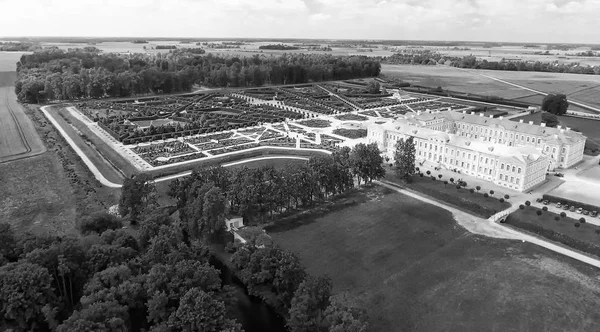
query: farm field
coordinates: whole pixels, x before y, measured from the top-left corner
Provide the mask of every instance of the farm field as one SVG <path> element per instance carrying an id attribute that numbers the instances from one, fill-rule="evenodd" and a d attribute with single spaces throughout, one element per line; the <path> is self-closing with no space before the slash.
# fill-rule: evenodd
<path id="1" fill-rule="evenodd" d="M 571 128 L 571 130 L 579 131 L 590 140 L 590 139 L 594 141 L 598 144 L 600 144 L 600 121 L 596 120 L 587 119 L 567 116 L 559 116 L 557 118 L 562 126 Z M 518 121 L 522 119 L 524 123 L 525 122 L 533 121 L 538 126 L 541 122 L 541 112 L 538 113 L 530 114 L 524 116 L 511 119 L 511 121 Z"/>
<path id="2" fill-rule="evenodd" d="M 75 232 L 74 225 L 76 218 L 76 209 L 75 196 L 57 157 L 48 151 L 47 153 L 26 159 L 0 164 L 0 180 L 2 184 L 0 188 L 0 219 L 8 222 L 19 231 L 37 231 L 45 233 L 51 231 L 61 234 Z"/>
<path id="3" fill-rule="evenodd" d="M 327 275 L 333 279 L 334 294 L 347 297 L 351 301 L 368 310 L 371 331 L 587 331 L 600 329 L 600 317 L 596 309 L 600 288 L 597 270 L 553 253 L 533 245 L 471 235 L 456 224 L 449 212 L 402 195 L 376 187 L 367 193 L 366 202 L 310 220 L 294 229 L 271 234 L 277 244 L 298 254 L 310 274 Z"/>
<path id="4" fill-rule="evenodd" d="M 15 72 L 16 70 L 16 64 L 20 59 L 22 55 L 27 53 L 21 52 L 0 52 L 0 72 Z M 9 84 L 12 85 L 14 84 Z"/>
<path id="5" fill-rule="evenodd" d="M 452 67 L 432 66 L 390 65 L 383 64 L 382 69 L 382 74 L 401 79 L 408 82 L 428 86 L 441 86 L 445 89 L 484 95 L 494 95 L 508 99 L 516 99 L 533 95 L 534 93 L 478 75 L 477 73 L 491 76 L 542 92 L 551 93 L 565 93 L 576 100 L 594 107 L 600 107 L 600 100 L 593 92 L 587 93 L 582 89 L 597 87 L 600 83 L 600 78 L 596 75 L 587 75 L 551 73 L 481 70 L 460 70 Z M 575 110 L 579 110 L 579 107 L 571 106 Z M 581 93 L 575 93 L 581 89 Z"/>
<path id="6" fill-rule="evenodd" d="M 45 149 L 29 118 L 24 113 L 21 105 L 16 102 L 16 98 L 12 87 L 0 87 L 0 163 L 27 157 L 42 153 Z M 0 76 L 7 76 L 8 74 L 0 72 Z"/>

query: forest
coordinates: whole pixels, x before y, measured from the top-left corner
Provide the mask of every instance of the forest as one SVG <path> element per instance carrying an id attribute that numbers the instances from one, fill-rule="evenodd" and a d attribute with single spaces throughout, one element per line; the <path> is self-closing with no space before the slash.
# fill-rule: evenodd
<path id="1" fill-rule="evenodd" d="M 17 65 L 17 80 L 15 84 L 15 91 L 20 101 L 34 103 L 57 100 L 73 100 L 85 98 L 124 97 L 138 95 L 185 92 L 190 91 L 195 83 L 212 87 L 254 87 L 269 84 L 291 84 L 378 76 L 381 64 L 376 60 L 361 56 L 338 57 L 324 54 L 286 54 L 278 56 L 255 55 L 250 57 L 241 57 L 230 55 L 201 55 L 179 50 L 165 54 L 104 54 L 79 50 L 45 49 L 29 55 L 23 55 Z"/>
<path id="2" fill-rule="evenodd" d="M 41 47 L 39 43 L 26 42 L 0 42 L 0 51 L 5 52 L 32 52 L 41 49 Z"/>
<path id="3" fill-rule="evenodd" d="M 381 157 L 376 146 L 360 144 L 352 150 L 344 148 L 330 156 L 313 158 L 305 165 L 278 171 L 271 167 L 253 169 L 243 168 L 232 171 L 219 167 L 197 169 L 189 177 L 171 182 L 170 195 L 178 201 L 175 207 L 160 207 L 157 202 L 157 189 L 148 174 L 138 174 L 126 180 L 121 190 L 118 214 L 99 212 L 79 222 L 77 226 L 80 235 L 63 236 L 18 234 L 6 223 L 0 223 L 0 326 L 2 331 L 81 331 L 226 332 L 243 331 L 241 324 L 235 318 L 236 299 L 232 287 L 224 283 L 219 268 L 214 265 L 214 259 L 225 260 L 250 294 L 261 299 L 285 319 L 287 330 L 291 332 L 315 331 L 332 332 L 350 331 L 365 332 L 367 325 L 365 311 L 333 296 L 331 280 L 325 276 L 315 277 L 308 274 L 295 255 L 278 247 L 262 232 L 249 237 L 246 244 L 228 244 L 217 259 L 214 246 L 228 242 L 224 219 L 230 215 L 243 215 L 248 224 L 261 224 L 286 210 L 314 206 L 326 197 L 353 189 L 353 176 L 368 182 L 384 176 Z M 179 217 L 171 216 L 174 211 L 179 211 Z"/>

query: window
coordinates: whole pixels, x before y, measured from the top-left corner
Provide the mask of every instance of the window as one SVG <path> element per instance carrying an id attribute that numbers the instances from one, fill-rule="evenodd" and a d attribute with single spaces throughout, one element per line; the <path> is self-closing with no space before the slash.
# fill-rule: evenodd
<path id="1" fill-rule="evenodd" d="M 471 154 L 469 152 L 468 157 L 469 161 L 471 158 Z"/>
<path id="2" fill-rule="evenodd" d="M 426 150 L 427 148 L 427 144 L 426 142 L 424 147 L 425 147 Z"/>
<path id="3" fill-rule="evenodd" d="M 541 139 L 539 138 L 538 137 L 537 144 L 541 144 Z"/>
<path id="4" fill-rule="evenodd" d="M 470 169 L 470 163 L 467 163 L 467 169 Z"/>
<path id="5" fill-rule="evenodd" d="M 514 177 L 511 177 L 510 180 L 511 183 L 515 182 L 514 181 Z"/>
<path id="6" fill-rule="evenodd" d="M 444 162 L 447 163 L 447 157 L 444 157 Z"/>
<path id="7" fill-rule="evenodd" d="M 485 164 L 488 164 L 489 160 L 487 157 L 485 160 Z"/>
<path id="8" fill-rule="evenodd" d="M 488 169 L 486 168 L 484 168 L 484 173 L 485 175 L 488 171 Z"/>
<path id="9" fill-rule="evenodd" d="M 479 168 L 479 172 L 481 172 L 482 171 L 482 167 L 480 166 Z"/>
<path id="10" fill-rule="evenodd" d="M 501 170 L 504 170 L 504 163 L 502 163 L 501 166 Z"/>
<path id="11" fill-rule="evenodd" d="M 461 162 L 461 167 L 465 168 L 464 167 L 464 162 Z"/>
<path id="12" fill-rule="evenodd" d="M 519 185 L 520 184 L 520 180 L 518 177 L 516 180 L 516 184 Z"/>
<path id="13" fill-rule="evenodd" d="M 561 162 L 564 162 L 564 157 L 561 157 Z"/>
<path id="14" fill-rule="evenodd" d="M 518 174 L 521 174 L 521 168 L 518 168 Z"/>
<path id="15" fill-rule="evenodd" d="M 528 144 L 530 140 L 530 137 L 527 137 L 526 141 L 527 141 Z"/>
<path id="16" fill-rule="evenodd" d="M 512 172 L 514 173 L 516 171 L 516 167 L 514 166 L 512 166 Z"/>
<path id="17" fill-rule="evenodd" d="M 465 152 L 462 153 L 462 158 L 465 158 Z"/>
<path id="18" fill-rule="evenodd" d="M 505 181 L 508 181 L 508 177 L 509 179 L 508 175 L 505 175 Z"/>

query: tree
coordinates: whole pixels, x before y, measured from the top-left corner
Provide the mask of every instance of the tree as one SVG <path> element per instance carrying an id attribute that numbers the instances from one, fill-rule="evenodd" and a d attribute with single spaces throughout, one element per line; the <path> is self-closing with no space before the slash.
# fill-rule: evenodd
<path id="1" fill-rule="evenodd" d="M 438 177 L 440 179 L 442 179 L 443 175 L 441 174 L 439 174 Z"/>
<path id="2" fill-rule="evenodd" d="M 212 236 L 225 229 L 226 200 L 220 189 L 216 187 L 213 187 L 205 193 L 203 199 L 202 224 L 199 232 L 207 238 Z"/>
<path id="3" fill-rule="evenodd" d="M 530 201 L 526 201 L 525 204 L 526 206 L 530 206 L 531 204 L 531 202 Z"/>
<path id="4" fill-rule="evenodd" d="M 477 185 L 479 186 L 476 186 L 477 193 L 478 192 L 481 190 L 481 186 Z"/>
<path id="5" fill-rule="evenodd" d="M 543 211 L 548 211 L 548 207 L 545 206 L 543 207 L 542 208 Z"/>
<path id="6" fill-rule="evenodd" d="M 520 206 L 519 204 L 519 209 L 523 210 L 525 207 L 522 203 Z"/>
<path id="7" fill-rule="evenodd" d="M 542 215 L 542 210 L 537 210 L 536 213 L 539 217 L 540 216 Z"/>
<path id="8" fill-rule="evenodd" d="M 129 331 L 129 316 L 127 311 L 127 307 L 119 304 L 115 301 L 101 302 L 92 303 L 78 311 L 76 311 L 56 329 L 59 332 L 82 331 L 121 332 L 125 332 Z"/>
<path id="9" fill-rule="evenodd" d="M 543 100 L 541 107 L 542 111 L 545 111 L 557 115 L 564 115 L 566 112 L 569 106 L 566 95 L 562 94 L 548 94 Z"/>
<path id="10" fill-rule="evenodd" d="M 454 178 L 450 178 L 450 182 L 453 183 L 454 183 L 455 179 Z"/>
<path id="11" fill-rule="evenodd" d="M 511 197 L 507 194 L 505 194 L 504 197 L 505 200 L 507 200 Z"/>
<path id="12" fill-rule="evenodd" d="M 448 181 L 444 181 L 444 184 L 445 188 L 448 183 Z"/>
<path id="13" fill-rule="evenodd" d="M 579 222 L 582 224 L 586 223 L 586 219 L 582 217 L 582 218 L 579 219 Z"/>
<path id="14" fill-rule="evenodd" d="M 79 230 L 83 235 L 87 235 L 93 232 L 100 234 L 107 230 L 112 230 L 117 229 L 122 227 L 122 223 L 120 219 L 113 215 L 106 212 L 100 212 L 92 215 L 84 219 L 80 222 L 78 226 Z"/>
<path id="15" fill-rule="evenodd" d="M 397 141 L 396 146 L 396 150 L 394 155 L 396 171 L 398 175 L 406 181 L 407 181 L 414 175 L 416 170 L 415 165 L 415 148 L 414 139 L 412 136 L 407 139 L 402 138 Z"/>
<path id="16" fill-rule="evenodd" d="M 324 313 L 329 305 L 332 286 L 331 280 L 327 277 L 316 277 L 308 276 L 299 286 L 294 295 L 289 312 L 290 317 L 287 321 L 287 325 L 290 332 L 305 332 L 318 331 L 323 327 Z"/>
<path id="17" fill-rule="evenodd" d="M 560 220 L 560 216 L 556 216 L 554 219 L 556 220 L 554 221 L 559 221 Z"/>
<path id="18" fill-rule="evenodd" d="M 576 222 L 575 224 L 574 222 L 574 227 L 578 228 L 582 225 L 578 222 Z"/>
<path id="19" fill-rule="evenodd" d="M 378 82 L 374 81 L 370 81 L 367 85 L 367 92 L 371 94 L 379 94 L 380 92 L 380 85 Z"/>
<path id="20" fill-rule="evenodd" d="M 359 143 L 351 150 L 350 159 L 352 167 L 352 171 L 358 179 L 359 185 L 361 179 L 364 179 L 367 184 L 373 181 L 371 180 L 382 178 L 385 174 L 385 170 L 383 167 L 383 157 L 381 156 L 381 152 L 378 148 L 376 143 L 366 145 L 363 143 Z"/>
<path id="21" fill-rule="evenodd" d="M 9 258 L 7 257 L 16 258 L 11 256 L 16 256 L 15 250 L 17 245 L 17 242 L 14 230 L 12 228 L 8 223 L 4 222 L 0 222 L 0 264 L 3 257 Z"/>
<path id="22" fill-rule="evenodd" d="M 328 332 L 366 332 L 368 326 L 366 313 L 364 310 L 347 306 L 339 301 L 332 300 L 330 305 L 325 312 L 326 318 L 329 328 Z"/>
<path id="23" fill-rule="evenodd" d="M 169 326 L 178 331 L 187 332 L 220 332 L 224 331 L 231 332 L 242 332 L 241 326 L 232 319 L 227 318 L 227 310 L 225 304 L 200 288 L 195 287 L 188 290 L 181 298 L 178 308 L 169 318 Z"/>
<path id="24" fill-rule="evenodd" d="M 471 194 L 472 194 L 476 191 L 472 188 L 469 190 Z"/>
<path id="25" fill-rule="evenodd" d="M 119 203 L 119 213 L 124 217 L 128 216 L 133 224 L 137 224 L 139 218 L 142 212 L 149 213 L 151 209 L 157 206 L 156 197 L 156 190 L 151 175 L 143 173 L 139 173 L 125 180 L 121 189 L 121 197 Z"/>
<path id="26" fill-rule="evenodd" d="M 494 190 L 490 190 L 489 194 L 493 196 L 494 194 Z"/>
<path id="27" fill-rule="evenodd" d="M 48 322 L 53 320 L 52 312 L 57 300 L 53 292 L 51 284 L 52 278 L 47 269 L 36 264 L 32 264 L 27 262 L 20 262 L 16 263 L 11 263 L 0 268 L 0 313 L 5 323 L 9 326 L 13 326 L 19 330 L 30 331 L 45 330 L 48 326 Z"/>
<path id="28" fill-rule="evenodd" d="M 563 219 L 564 218 L 567 216 L 565 212 L 561 212 L 560 215 Z"/>
<path id="29" fill-rule="evenodd" d="M 505 201 L 505 199 L 503 198 L 501 198 L 499 199 L 500 203 L 504 203 Z"/>
<path id="30" fill-rule="evenodd" d="M 546 127 L 556 127 L 559 123 L 558 119 L 557 119 L 556 115 L 547 112 L 543 112 L 541 116 L 542 120 L 546 125 Z"/>
<path id="31" fill-rule="evenodd" d="M 488 193 L 484 193 L 483 195 L 485 199 L 486 197 L 486 200 L 489 196 Z"/>

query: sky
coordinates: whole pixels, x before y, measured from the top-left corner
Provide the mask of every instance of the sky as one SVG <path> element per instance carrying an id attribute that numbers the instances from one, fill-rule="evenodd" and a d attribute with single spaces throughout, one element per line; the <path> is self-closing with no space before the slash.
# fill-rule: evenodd
<path id="1" fill-rule="evenodd" d="M 0 36 L 64 36 L 234 38 L 311 38 L 334 39 L 444 40 L 573 43 L 600 43 L 600 0 L 347 0 L 116 0 L 0 0 L 0 32 Z"/>

